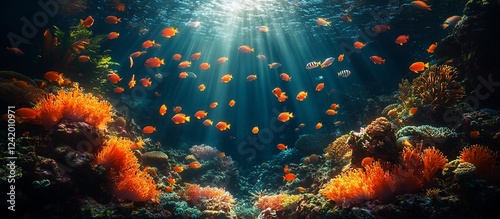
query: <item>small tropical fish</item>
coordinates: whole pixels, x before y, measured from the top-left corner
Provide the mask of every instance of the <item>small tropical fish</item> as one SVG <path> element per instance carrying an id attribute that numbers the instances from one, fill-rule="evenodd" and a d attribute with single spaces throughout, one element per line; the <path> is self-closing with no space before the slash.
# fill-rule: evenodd
<path id="1" fill-rule="evenodd" d="M 320 83 L 316 86 L 315 90 L 319 92 L 320 91 L 324 88 L 324 83 Z"/>
<path id="2" fill-rule="evenodd" d="M 290 76 L 286 73 L 282 73 L 279 75 L 282 80 L 285 81 L 289 81 L 287 82 L 291 81 L 292 77 Z"/>
<path id="3" fill-rule="evenodd" d="M 90 61 L 90 57 L 86 55 L 82 55 L 78 57 L 78 61 L 82 63 L 86 63 Z"/>
<path id="4" fill-rule="evenodd" d="M 436 47 L 437 47 L 437 43 L 434 43 L 430 45 L 429 46 L 427 50 L 428 53 L 433 53 Z"/>
<path id="5" fill-rule="evenodd" d="M 317 129 L 321 129 L 323 125 L 321 122 L 318 122 L 315 127 Z"/>
<path id="6" fill-rule="evenodd" d="M 124 88 L 122 87 L 116 87 L 113 91 L 115 93 L 119 93 L 117 94 L 122 93 L 124 92 Z"/>
<path id="7" fill-rule="evenodd" d="M 288 148 L 287 145 L 283 144 L 284 143 L 280 143 L 278 144 L 277 145 L 277 149 L 282 150 L 284 150 Z"/>
<path id="8" fill-rule="evenodd" d="M 378 33 L 387 32 L 385 31 L 390 30 L 390 26 L 381 24 L 379 25 L 377 25 L 372 28 L 372 32 Z"/>
<path id="9" fill-rule="evenodd" d="M 355 46 L 353 47 L 357 49 L 361 49 L 365 46 L 367 45 L 361 42 L 357 41 L 355 42 L 354 42 L 353 46 Z"/>
<path id="10" fill-rule="evenodd" d="M 192 59 L 190 60 L 198 60 L 200 58 L 201 54 L 201 52 L 195 52 L 197 53 L 193 53 L 190 58 Z"/>
<path id="11" fill-rule="evenodd" d="M 469 135 L 470 138 L 472 139 L 476 139 L 480 137 L 480 132 L 476 130 L 472 131 L 471 131 Z"/>
<path id="12" fill-rule="evenodd" d="M 166 114 L 167 110 L 167 108 L 165 104 L 162 104 L 159 110 L 160 115 L 162 115 L 162 116 Z"/>
<path id="13" fill-rule="evenodd" d="M 227 74 L 221 77 L 221 82 L 225 83 L 229 83 L 233 77 L 232 76 L 231 74 Z"/>
<path id="14" fill-rule="evenodd" d="M 324 77 L 322 75 L 318 75 L 320 76 L 315 77 L 315 80 L 323 80 Z"/>
<path id="15" fill-rule="evenodd" d="M 170 38 L 174 36 L 178 33 L 178 30 L 176 28 L 170 27 L 166 27 L 168 28 L 163 29 L 162 33 L 161 31 L 161 36 L 168 38 Z"/>
<path id="16" fill-rule="evenodd" d="M 272 92 L 276 97 L 279 97 L 280 96 L 282 92 L 281 88 L 277 87 L 273 89 Z"/>
<path id="17" fill-rule="evenodd" d="M 327 21 L 327 19 L 325 18 L 318 18 L 317 17 L 316 22 L 319 26 L 331 26 L 331 22 Z"/>
<path id="18" fill-rule="evenodd" d="M 63 80 L 63 73 L 59 73 L 54 71 L 49 71 L 44 74 L 44 79 L 45 79 L 50 82 L 55 82 Z M 119 75 L 118 78 L 119 80 Z"/>
<path id="19" fill-rule="evenodd" d="M 147 59 L 144 65 L 147 67 L 154 68 L 156 68 L 160 67 L 160 66 L 165 64 L 164 61 L 164 59 L 156 58 L 158 57 L 155 57 Z"/>
<path id="20" fill-rule="evenodd" d="M 325 113 L 328 115 L 336 115 L 339 113 L 337 111 L 332 109 L 328 109 Z"/>
<path id="21" fill-rule="evenodd" d="M 156 43 L 152 46 L 155 48 L 158 48 L 162 46 L 160 45 L 162 44 Z"/>
<path id="22" fill-rule="evenodd" d="M 25 54 L 24 53 L 21 49 L 20 49 L 16 47 L 6 47 L 6 50 L 13 54 L 20 56 Z"/>
<path id="23" fill-rule="evenodd" d="M 409 109 L 408 113 L 411 117 L 412 116 L 418 112 L 418 107 L 413 107 Z"/>
<path id="24" fill-rule="evenodd" d="M 225 122 L 221 121 L 216 124 L 216 128 L 220 130 L 220 131 L 224 131 L 230 129 L 230 124 L 229 124 Z"/>
<path id="25" fill-rule="evenodd" d="M 217 61 L 218 64 L 222 64 L 226 62 L 228 59 L 227 57 L 220 57 Z"/>
<path id="26" fill-rule="evenodd" d="M 186 26 L 193 28 L 197 28 L 201 26 L 201 22 L 195 21 L 191 21 L 187 23 L 186 22 Z"/>
<path id="27" fill-rule="evenodd" d="M 192 161 L 189 165 L 190 168 L 193 169 L 197 169 L 201 168 L 201 164 L 197 161 Z"/>
<path id="28" fill-rule="evenodd" d="M 177 181 L 173 178 L 169 177 L 168 180 L 168 181 L 170 185 L 174 185 L 176 182 Z"/>
<path id="29" fill-rule="evenodd" d="M 154 46 L 155 42 L 154 40 L 147 40 L 143 42 L 141 46 L 143 48 L 147 49 L 153 46 Z"/>
<path id="30" fill-rule="evenodd" d="M 142 78 L 140 81 L 140 82 L 143 87 L 147 87 L 151 86 L 152 83 L 151 78 Z"/>
<path id="31" fill-rule="evenodd" d="M 191 66 L 191 62 L 189 61 L 181 61 L 183 62 L 179 63 L 178 67 L 181 68 L 187 68 Z"/>
<path id="32" fill-rule="evenodd" d="M 385 63 L 385 59 L 384 59 L 379 56 L 370 56 L 370 60 L 375 64 L 383 64 Z"/>
<path id="33" fill-rule="evenodd" d="M 342 14 L 341 17 L 342 21 L 349 23 L 353 21 L 352 20 L 349 15 L 345 14 Z"/>
<path id="34" fill-rule="evenodd" d="M 297 95 L 296 98 L 298 101 L 302 101 L 306 99 L 308 94 L 308 93 L 304 91 L 300 91 Z"/>
<path id="35" fill-rule="evenodd" d="M 283 112 L 279 114 L 277 118 L 278 120 L 282 122 L 286 122 L 290 120 L 290 118 L 293 118 L 293 113 L 289 112 Z"/>
<path id="36" fill-rule="evenodd" d="M 256 78 L 257 80 L 257 76 L 254 74 L 250 75 L 249 74 L 246 78 L 247 83 L 248 82 L 251 82 L 255 80 Z"/>
<path id="37" fill-rule="evenodd" d="M 143 129 L 143 133 L 146 134 L 150 134 L 156 131 L 156 128 L 153 126 L 145 126 Z"/>
<path id="38" fill-rule="evenodd" d="M 427 10 L 431 11 L 431 5 L 427 5 L 424 1 L 416 0 L 418 1 L 413 1 L 412 0 L 411 5 L 414 7 L 421 10 Z"/>
<path id="39" fill-rule="evenodd" d="M 278 100 L 279 102 L 283 102 L 288 99 L 288 95 L 287 97 L 286 92 L 283 92 L 279 95 Z"/>
<path id="40" fill-rule="evenodd" d="M 350 76 L 351 72 L 348 70 L 342 70 L 337 73 L 339 77 L 346 77 Z"/>
<path id="41" fill-rule="evenodd" d="M 307 63 L 305 68 L 308 69 L 313 69 L 318 67 L 322 64 L 321 63 L 320 61 L 315 61 Z"/>
<path id="42" fill-rule="evenodd" d="M 205 90 L 206 88 L 207 87 L 203 84 L 200 84 L 198 87 L 199 91 L 201 91 L 201 92 Z"/>
<path id="43" fill-rule="evenodd" d="M 94 24 L 94 20 L 92 16 L 88 16 L 85 20 L 80 19 L 80 24 L 84 26 L 85 28 L 89 28 Z"/>
<path id="44" fill-rule="evenodd" d="M 176 114 L 172 117 L 172 121 L 176 124 L 183 124 L 187 122 L 190 122 L 190 116 L 186 116 L 186 115 L 182 113 L 178 113 Z"/>
<path id="45" fill-rule="evenodd" d="M 296 179 L 296 175 L 292 173 L 288 173 L 283 176 L 283 180 L 285 180 L 289 182 L 294 181 Z"/>
<path id="46" fill-rule="evenodd" d="M 236 103 L 237 102 L 233 99 L 231 100 L 230 100 L 228 104 L 230 107 L 234 107 Z"/>
<path id="47" fill-rule="evenodd" d="M 284 173 L 289 173 L 290 171 L 289 167 L 287 166 L 289 165 L 285 165 L 284 169 L 283 167 Z"/>
<path id="48" fill-rule="evenodd" d="M 409 69 L 414 72 L 417 73 L 421 72 L 419 71 L 423 71 L 426 69 L 424 68 L 429 68 L 429 63 L 419 62 L 414 62 L 414 63 L 410 65 Z"/>
<path id="49" fill-rule="evenodd" d="M 237 49 L 241 52 L 246 53 L 254 52 L 254 48 L 249 47 L 251 46 L 246 45 L 242 45 Z"/>
<path id="50" fill-rule="evenodd" d="M 409 39 L 409 35 L 400 35 L 400 37 L 399 35 L 395 41 L 396 44 L 402 45 L 406 43 Z"/>
<path id="51" fill-rule="evenodd" d="M 176 167 L 175 165 L 172 169 L 173 171 L 178 173 L 183 172 L 184 169 L 183 166 L 176 165 Z"/>
<path id="52" fill-rule="evenodd" d="M 258 134 L 259 130 L 258 126 L 256 126 L 252 128 L 252 133 L 254 134 Z"/>
<path id="53" fill-rule="evenodd" d="M 161 95 L 162 94 L 156 91 L 154 93 L 155 97 L 160 97 Z"/>
<path id="54" fill-rule="evenodd" d="M 281 64 L 277 62 L 272 62 L 274 63 L 268 64 L 268 65 L 270 69 L 275 69 L 280 67 L 281 65 Z"/>
<path id="55" fill-rule="evenodd" d="M 321 68 L 329 67 L 334 62 L 335 58 L 333 57 L 328 57 L 330 58 L 326 58 L 323 62 L 322 64 L 321 62 Z"/>
<path id="56" fill-rule="evenodd" d="M 119 75 L 115 73 L 111 73 L 110 75 L 109 73 L 107 77 L 108 79 L 111 83 L 115 84 L 122 80 L 122 79 Z"/>
<path id="57" fill-rule="evenodd" d="M 120 20 L 122 19 L 115 17 L 117 16 L 108 16 L 105 18 L 105 22 L 109 24 L 116 24 L 122 21 Z"/>
<path id="58" fill-rule="evenodd" d="M 218 106 L 218 102 L 212 102 L 211 104 L 210 102 L 209 108 L 213 108 L 212 109 L 217 107 Z"/>
<path id="59" fill-rule="evenodd" d="M 257 58 L 258 59 L 262 61 L 266 60 L 266 56 L 261 54 L 260 54 L 256 56 Z"/>
<path id="60" fill-rule="evenodd" d="M 135 78 L 135 74 L 133 74 L 131 79 L 128 84 L 130 90 L 131 89 L 134 87 L 135 87 L 136 82 Z"/>
<path id="61" fill-rule="evenodd" d="M 340 54 L 337 59 L 338 62 L 342 62 L 344 59 L 344 54 Z"/>
<path id="62" fill-rule="evenodd" d="M 341 106 L 340 105 L 335 103 L 333 103 L 330 105 L 330 109 L 336 110 L 337 109 Z"/>
<path id="63" fill-rule="evenodd" d="M 182 55 L 180 54 L 174 54 L 172 58 L 172 59 L 176 61 L 180 61 L 182 57 Z"/>
<path id="64" fill-rule="evenodd" d="M 372 157 L 364 157 L 366 158 L 362 159 L 361 164 L 361 166 L 365 167 L 365 166 L 369 165 L 374 162 L 374 158 Z"/>
<path id="65" fill-rule="evenodd" d="M 175 113 L 178 113 L 182 111 L 182 107 L 178 106 L 175 106 L 173 110 Z"/>
<path id="66" fill-rule="evenodd" d="M 138 51 L 133 53 L 129 56 L 130 64 L 130 68 L 132 68 L 134 63 L 133 60 L 133 59 L 138 57 L 143 54 L 148 53 L 145 51 Z"/>
<path id="67" fill-rule="evenodd" d="M 456 25 L 462 18 L 461 16 L 455 16 L 457 15 L 449 17 L 443 22 L 442 26 L 444 30 L 445 29 L 449 26 L 451 25 L 452 26 Z"/>
<path id="68" fill-rule="evenodd" d="M 302 187 L 298 186 L 300 187 L 297 187 L 297 190 L 302 193 L 306 192 L 308 190 L 306 188 Z"/>
<path id="69" fill-rule="evenodd" d="M 110 32 L 107 37 L 108 40 L 112 40 L 118 38 L 120 34 L 117 32 Z"/>
<path id="70" fill-rule="evenodd" d="M 204 118 L 209 114 L 203 110 L 201 110 L 197 111 L 194 115 L 194 117 L 198 119 L 202 119 Z"/>
<path id="71" fill-rule="evenodd" d="M 210 68 L 210 64 L 206 62 L 200 64 L 200 69 L 202 70 L 206 70 Z"/>
<path id="72" fill-rule="evenodd" d="M 36 119 L 36 117 L 40 116 L 40 112 L 37 111 L 31 108 L 24 107 L 26 108 L 20 108 L 15 111 L 15 116 L 25 120 L 28 119 Z"/>
<path id="73" fill-rule="evenodd" d="M 213 121 L 209 119 L 207 119 L 203 121 L 203 125 L 206 126 L 211 126 L 213 123 Z"/>
<path id="74" fill-rule="evenodd" d="M 335 126 L 339 126 L 345 123 L 342 121 L 337 121 L 335 122 L 334 123 Z"/>
<path id="75" fill-rule="evenodd" d="M 267 33 L 268 31 L 268 27 L 266 26 L 257 26 L 256 29 L 261 32 Z"/>

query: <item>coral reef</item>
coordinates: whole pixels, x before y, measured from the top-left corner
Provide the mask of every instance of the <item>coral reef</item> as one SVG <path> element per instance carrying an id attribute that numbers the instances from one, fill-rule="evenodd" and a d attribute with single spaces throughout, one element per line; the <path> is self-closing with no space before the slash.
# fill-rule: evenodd
<path id="1" fill-rule="evenodd" d="M 335 140 L 336 136 L 333 134 L 303 134 L 305 135 L 300 135 L 296 142 L 295 143 L 295 149 L 296 147 L 299 151 L 299 152 L 305 155 L 305 154 L 309 154 L 313 153 L 317 154 L 321 154 L 326 147 L 333 141 Z"/>
<path id="2" fill-rule="evenodd" d="M 0 100 L 5 103 L 21 106 L 31 106 L 31 102 L 35 102 L 41 100 L 45 95 L 45 90 L 38 88 L 31 78 L 19 73 L 12 71 L 0 71 Z"/>
<path id="3" fill-rule="evenodd" d="M 479 178 L 486 179 L 495 183 L 500 183 L 500 166 L 497 166 L 496 163 L 499 156 L 498 152 L 493 151 L 486 147 L 479 145 L 472 145 L 472 146 L 465 148 L 460 152 L 459 159 L 461 163 L 472 163 L 475 167 L 475 173 Z"/>
<path id="4" fill-rule="evenodd" d="M 208 145 L 200 144 L 202 145 L 196 145 L 192 146 L 189 150 L 197 159 L 205 160 L 209 160 L 215 157 L 219 152 L 217 149 Z"/>
<path id="5" fill-rule="evenodd" d="M 232 195 L 228 192 L 222 189 L 208 186 L 202 187 L 197 184 L 189 184 L 184 188 L 183 195 L 187 202 L 195 206 L 202 211 L 222 211 L 228 213 L 232 212 L 233 205 L 235 201 Z"/>

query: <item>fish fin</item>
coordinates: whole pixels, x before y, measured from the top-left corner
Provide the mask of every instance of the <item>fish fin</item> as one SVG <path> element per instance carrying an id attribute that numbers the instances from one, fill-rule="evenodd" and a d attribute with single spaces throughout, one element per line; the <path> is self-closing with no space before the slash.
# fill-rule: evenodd
<path id="1" fill-rule="evenodd" d="M 230 124 L 227 124 L 227 129 L 230 129 Z"/>
<path id="2" fill-rule="evenodd" d="M 190 116 L 186 116 L 188 117 L 185 117 L 185 120 L 188 122 L 190 122 Z"/>

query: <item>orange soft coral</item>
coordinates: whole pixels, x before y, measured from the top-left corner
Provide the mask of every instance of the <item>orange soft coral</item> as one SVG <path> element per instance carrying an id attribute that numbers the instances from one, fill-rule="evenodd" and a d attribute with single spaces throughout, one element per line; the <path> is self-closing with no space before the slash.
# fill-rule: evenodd
<path id="1" fill-rule="evenodd" d="M 112 107 L 109 102 L 99 99 L 91 94 L 85 94 L 81 88 L 74 88 L 67 91 L 63 89 L 59 91 L 56 95 L 50 94 L 36 104 L 34 109 L 40 112 L 39 118 L 37 118 L 37 122 L 43 124 L 46 129 L 50 128 L 57 124 L 62 118 L 72 121 L 84 121 L 100 129 L 105 129 L 107 123 L 112 121 Z"/>
<path id="2" fill-rule="evenodd" d="M 254 205 L 260 210 L 263 211 L 268 208 L 269 208 L 276 211 L 283 210 L 283 206 L 282 205 L 284 202 L 287 196 L 288 195 L 282 194 L 279 194 L 275 195 L 265 195 L 260 197 Z"/>
<path id="3" fill-rule="evenodd" d="M 231 194 L 223 189 L 218 188 L 209 186 L 203 187 L 197 184 L 187 184 L 187 185 L 184 191 L 184 197 L 192 204 L 203 210 L 221 210 L 227 212 L 231 211 L 231 209 L 235 200 Z"/>
<path id="4" fill-rule="evenodd" d="M 104 146 L 96 157 L 96 163 L 106 168 L 110 173 L 110 177 L 113 181 L 114 185 L 113 194 L 121 198 L 134 201 L 145 201 L 154 199 L 160 194 L 151 176 L 147 173 L 139 169 L 140 165 L 137 163 L 137 159 L 131 150 L 131 146 L 135 144 L 135 143 L 127 139 L 119 138 L 113 136 L 105 142 Z"/>
<path id="5" fill-rule="evenodd" d="M 496 165 L 496 161 L 499 156 L 498 153 L 491 150 L 486 147 L 479 145 L 474 145 L 470 147 L 465 148 L 461 151 L 459 156 L 460 162 L 468 162 L 473 164 L 476 168 L 475 172 L 480 178 L 485 179 L 489 179 L 493 177 L 497 177 L 498 172 L 499 168 Z"/>

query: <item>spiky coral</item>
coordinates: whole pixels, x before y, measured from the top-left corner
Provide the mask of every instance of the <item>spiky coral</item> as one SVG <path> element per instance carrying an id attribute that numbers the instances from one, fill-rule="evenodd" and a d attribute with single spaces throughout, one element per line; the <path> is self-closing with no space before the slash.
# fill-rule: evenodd
<path id="1" fill-rule="evenodd" d="M 325 157 L 332 160 L 336 162 L 338 162 L 344 159 L 345 157 L 350 155 L 351 153 L 350 146 L 349 148 L 348 141 L 351 135 L 347 134 L 339 137 L 334 141 L 328 145 L 328 147 L 324 149 L 325 153 L 326 153 Z"/>
<path id="2" fill-rule="evenodd" d="M 285 201 L 288 195 L 284 194 L 278 194 L 276 195 L 265 195 L 260 197 L 254 205 L 260 210 L 262 211 L 269 208 L 276 211 L 283 210 L 283 205 L 282 205 Z"/>
<path id="3" fill-rule="evenodd" d="M 104 146 L 100 152 L 96 155 L 96 163 L 105 167 L 109 171 L 110 177 L 113 181 L 114 185 L 113 193 L 118 197 L 134 201 L 145 201 L 154 199 L 160 194 L 151 176 L 138 168 L 141 166 L 137 163 L 137 159 L 134 155 L 130 148 L 134 145 L 134 142 L 124 138 L 110 137 L 110 139 L 106 141 Z"/>
<path id="4" fill-rule="evenodd" d="M 197 184 L 187 184 L 187 185 L 184 191 L 184 197 L 192 204 L 196 206 L 201 210 L 221 210 L 227 212 L 231 211 L 235 200 L 231 194 L 223 189 L 218 188 L 209 186 L 203 187 Z"/>
<path id="5" fill-rule="evenodd" d="M 500 174 L 500 168 L 496 165 L 496 161 L 499 157 L 498 152 L 495 152 L 486 147 L 479 145 L 473 145 L 473 146 L 465 148 L 461 151 L 459 158 L 461 163 L 466 162 L 472 163 L 476 168 L 475 172 L 480 178 L 494 180 L 498 181 L 499 179 L 498 175 Z"/>
<path id="6" fill-rule="evenodd" d="M 40 116 L 37 119 L 47 130 L 57 124 L 62 118 L 73 121 L 84 121 L 100 129 L 105 129 L 107 123 L 112 121 L 112 107 L 110 103 L 104 100 L 100 100 L 96 97 L 89 93 L 83 93 L 83 90 L 77 87 L 69 90 L 59 90 L 56 95 L 50 94 L 36 104 L 34 109 L 40 112 Z"/>

